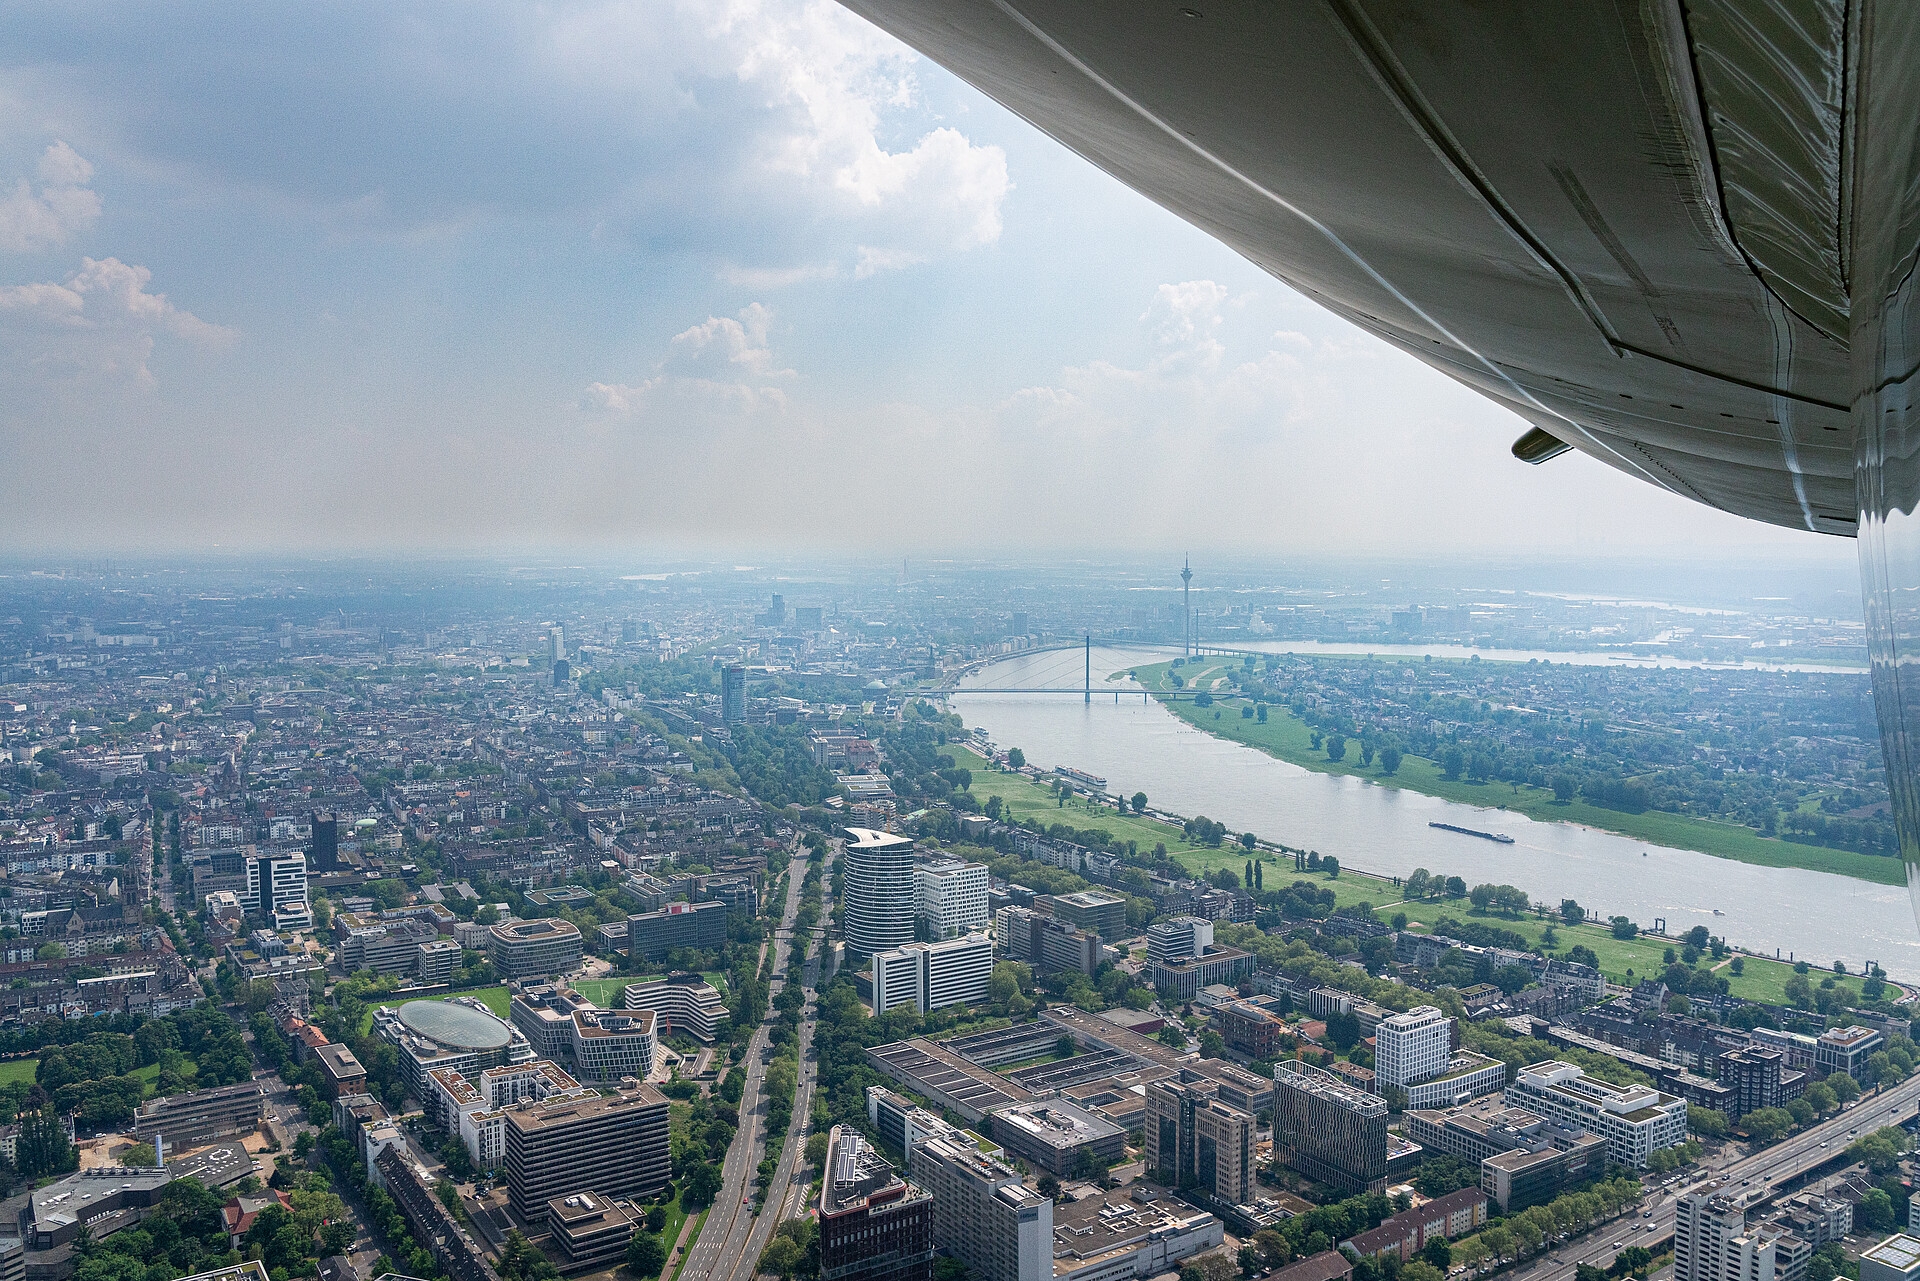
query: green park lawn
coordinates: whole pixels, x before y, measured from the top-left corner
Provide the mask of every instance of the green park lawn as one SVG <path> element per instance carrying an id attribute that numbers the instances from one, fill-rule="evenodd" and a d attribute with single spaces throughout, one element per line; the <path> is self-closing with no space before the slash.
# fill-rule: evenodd
<path id="1" fill-rule="evenodd" d="M 1357 743 L 1349 743 L 1348 755 L 1337 763 L 1311 746 L 1312 729 L 1281 705 L 1269 704 L 1266 723 L 1240 714 L 1251 700 L 1224 697 L 1208 709 L 1187 701 L 1163 701 L 1170 712 L 1198 728 L 1317 772 L 1352 776 L 1465 804 L 1508 809 L 1540 821 L 1577 823 L 1671 848 L 1686 849 L 1761 866 L 1802 868 L 1896 886 L 1905 884 L 1904 866 L 1897 860 L 1765 837 L 1741 825 L 1653 810 L 1637 814 L 1603 808 L 1580 801 L 1558 802 L 1550 790 L 1502 782 L 1474 783 L 1463 778 L 1447 779 L 1437 762 L 1408 753 L 1393 776 L 1384 774 L 1378 762 L 1363 767 Z M 1171 664 L 1156 664 L 1133 669 L 1134 677 L 1153 692 L 1171 692 Z M 1187 685 L 1210 684 L 1236 663 L 1220 660 L 1205 666 L 1182 669 Z"/>
<path id="2" fill-rule="evenodd" d="M 1128 814 L 1075 797 L 1062 804 L 1048 786 L 1016 773 L 998 770 L 970 748 L 950 743 L 938 751 L 953 758 L 956 766 L 973 772 L 971 791 L 983 804 L 989 796 L 999 796 L 1014 822 L 1033 818 L 1044 825 L 1063 824 L 1076 828 L 1105 830 L 1121 843 L 1133 839 L 1141 849 L 1150 850 L 1161 842 L 1175 855 L 1214 855 L 1219 852 L 1185 841 L 1180 829 L 1153 818 Z M 1110 786 L 1121 791 L 1117 782 L 1110 780 Z"/>
<path id="3" fill-rule="evenodd" d="M 0 1063 L 0 1084 L 9 1084 L 17 1082 L 33 1082 L 36 1078 L 38 1058 L 9 1060 Z"/>

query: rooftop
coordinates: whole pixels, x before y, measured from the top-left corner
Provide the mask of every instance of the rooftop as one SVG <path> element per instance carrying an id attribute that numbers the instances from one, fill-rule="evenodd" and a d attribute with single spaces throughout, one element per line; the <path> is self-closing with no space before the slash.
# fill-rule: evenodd
<path id="1" fill-rule="evenodd" d="M 1117 1125 L 1073 1104 L 1055 1099 L 1029 1101 L 998 1109 L 993 1113 L 996 1136 L 1005 1140 L 998 1127 L 1004 1124 L 1026 1136 L 1054 1148 L 1072 1148 L 1124 1133 Z"/>
<path id="2" fill-rule="evenodd" d="M 1896 1233 L 1862 1253 L 1860 1257 L 1905 1272 L 1911 1271 L 1920 1266 L 1920 1240 L 1903 1233 Z"/>
<path id="3" fill-rule="evenodd" d="M 439 1045 L 466 1051 L 486 1051 L 500 1049 L 508 1044 L 512 1035 L 511 1027 L 477 1002 L 450 999 L 410 1001 L 398 1007 L 396 1014 L 402 1024 L 409 1030 Z"/>
<path id="4" fill-rule="evenodd" d="M 551 1098 L 537 1101 L 529 1100 L 508 1108 L 504 1115 L 509 1126 L 524 1133 L 536 1133 L 542 1130 L 569 1126 L 609 1113 L 656 1106 L 665 1108 L 668 1100 L 654 1086 L 642 1083 L 630 1090 L 624 1089 L 611 1096 Z"/>

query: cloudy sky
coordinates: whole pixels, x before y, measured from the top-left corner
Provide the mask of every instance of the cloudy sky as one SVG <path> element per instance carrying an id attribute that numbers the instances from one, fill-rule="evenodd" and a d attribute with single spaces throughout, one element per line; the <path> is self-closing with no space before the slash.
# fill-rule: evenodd
<path id="1" fill-rule="evenodd" d="M 12 548 L 498 549 L 532 547 L 938 551 L 1151 549 L 1648 551 L 1685 543 L 1768 555 L 1845 557 L 1849 549 L 1736 521 L 1638 485 L 1576 455 L 1533 470 L 1506 454 L 1525 424 L 1319 310 L 830 2 L 786 0 L 639 0 L 629 4 L 132 5 L 30 6 L 9 14 L 0 70 L 0 535 Z"/>

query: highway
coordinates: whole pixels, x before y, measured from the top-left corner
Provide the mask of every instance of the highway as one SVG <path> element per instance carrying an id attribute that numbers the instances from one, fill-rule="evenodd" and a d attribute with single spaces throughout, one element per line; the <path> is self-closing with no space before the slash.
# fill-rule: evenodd
<path id="1" fill-rule="evenodd" d="M 778 1213 L 776 1201 L 773 1214 L 755 1215 L 751 1206 L 753 1182 L 766 1148 L 766 1114 L 763 1081 L 770 1050 L 770 1030 L 777 1015 L 770 1003 L 783 990 L 794 922 L 797 916 L 807 864 L 804 848 L 790 861 L 788 890 L 781 918 L 772 938 L 773 962 L 768 1016 L 755 1031 L 742 1064 L 748 1072 L 739 1108 L 740 1126 L 723 1164 L 723 1187 L 679 1273 L 676 1281 L 732 1281 L 737 1274 L 750 1278 Z M 800 1078 L 796 1085 L 795 1120 L 804 1124 L 812 1067 L 807 1051 L 813 1026 L 810 1008 L 802 1018 Z M 782 1162 L 784 1168 L 793 1157 L 795 1144 L 789 1141 Z"/>
<path id="2" fill-rule="evenodd" d="M 1735 1185 L 1758 1179 L 1778 1187 L 1838 1157 L 1853 1139 L 1884 1126 L 1897 1124 L 1913 1116 L 1920 1101 L 1920 1075 L 1898 1085 L 1865 1097 L 1835 1117 L 1752 1155 L 1734 1160 L 1704 1161 L 1701 1172 L 1688 1174 L 1672 1189 L 1653 1189 L 1634 1215 L 1597 1228 L 1555 1250 L 1546 1251 L 1507 1275 L 1527 1281 L 1571 1281 L 1577 1264 L 1585 1263 L 1605 1269 L 1620 1247 L 1668 1240 L 1673 1234 L 1677 1197 L 1707 1178 L 1730 1179 Z M 1650 1207 L 1654 1212 L 1650 1219 L 1640 1213 Z"/>

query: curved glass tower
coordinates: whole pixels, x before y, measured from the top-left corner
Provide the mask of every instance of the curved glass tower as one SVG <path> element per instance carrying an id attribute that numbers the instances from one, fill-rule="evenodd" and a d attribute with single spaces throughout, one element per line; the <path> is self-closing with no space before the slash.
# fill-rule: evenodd
<path id="1" fill-rule="evenodd" d="M 849 828 L 842 854 L 844 869 L 844 935 L 849 950 L 867 956 L 914 942 L 914 840 L 865 828 Z"/>

